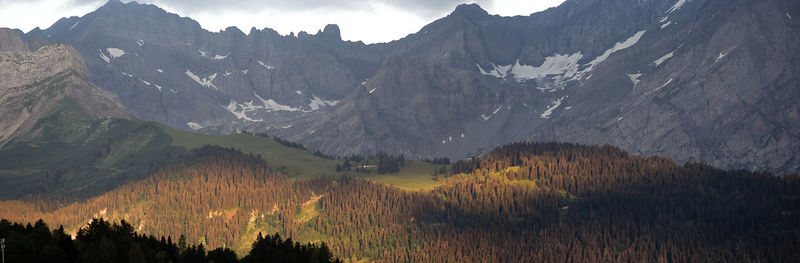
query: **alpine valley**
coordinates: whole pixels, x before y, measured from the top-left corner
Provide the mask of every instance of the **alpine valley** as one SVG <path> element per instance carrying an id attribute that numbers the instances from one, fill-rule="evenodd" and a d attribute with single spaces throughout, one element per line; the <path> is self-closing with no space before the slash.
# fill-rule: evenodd
<path id="1" fill-rule="evenodd" d="M 800 20 L 800 2 L 793 0 L 567 0 L 557 7 L 525 16 L 505 17 L 490 14 L 475 3 L 458 5 L 450 14 L 401 39 L 386 43 L 369 44 L 342 40 L 339 26 L 330 24 L 317 32 L 282 35 L 271 29 L 206 31 L 194 20 L 169 13 L 156 6 L 113 0 L 83 17 L 62 18 L 47 29 L 0 29 L 0 219 L 0 238 L 6 238 L 9 262 L 308 262 L 661 262 L 800 262 L 800 90 Z"/>

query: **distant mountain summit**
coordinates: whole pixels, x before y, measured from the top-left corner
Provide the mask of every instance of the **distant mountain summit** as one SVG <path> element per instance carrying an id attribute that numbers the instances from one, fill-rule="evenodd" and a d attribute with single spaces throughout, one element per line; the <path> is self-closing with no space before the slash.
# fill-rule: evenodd
<path id="1" fill-rule="evenodd" d="M 507 17 L 491 15 L 475 4 L 458 6 L 451 14 L 402 39 L 388 43 L 368 45 L 341 40 L 339 27 L 331 24 L 313 35 L 303 32 L 285 37 L 270 29 L 251 29 L 248 35 L 233 27 L 217 33 L 204 31 L 196 21 L 171 14 L 155 6 L 113 1 L 86 16 L 61 19 L 48 29 L 28 31 L 23 38 L 26 43 L 63 42 L 75 46 L 88 64 L 88 79 L 115 94 L 134 116 L 180 128 L 210 133 L 226 133 L 243 130 L 273 134 L 327 154 L 344 155 L 383 152 L 415 158 L 447 157 L 464 158 L 485 153 L 498 145 L 523 140 L 611 144 L 641 155 L 660 154 L 681 161 L 702 161 L 726 168 L 741 168 L 782 173 L 800 171 L 800 159 L 791 154 L 800 150 L 797 100 L 800 91 L 798 23 L 792 17 L 800 17 L 800 3 L 788 0 L 729 1 L 717 0 L 568 0 L 558 7 L 527 16 Z"/>

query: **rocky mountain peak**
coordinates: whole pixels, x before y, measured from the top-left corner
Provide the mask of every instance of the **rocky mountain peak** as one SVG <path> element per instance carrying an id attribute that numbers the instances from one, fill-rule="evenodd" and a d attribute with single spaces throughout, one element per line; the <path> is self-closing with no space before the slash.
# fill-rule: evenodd
<path id="1" fill-rule="evenodd" d="M 18 32 L 14 30 L 7 28 L 0 28 L 0 51 L 29 51 Z"/>
<path id="2" fill-rule="evenodd" d="M 451 14 L 451 16 L 463 16 L 471 19 L 483 17 L 489 15 L 487 11 L 486 11 L 477 4 L 462 4 L 456 7 L 456 8 Z"/>
<path id="3" fill-rule="evenodd" d="M 339 27 L 335 24 L 329 24 L 325 26 L 325 27 L 322 31 L 317 34 L 320 37 L 331 40 L 340 41 L 342 41 Z"/>

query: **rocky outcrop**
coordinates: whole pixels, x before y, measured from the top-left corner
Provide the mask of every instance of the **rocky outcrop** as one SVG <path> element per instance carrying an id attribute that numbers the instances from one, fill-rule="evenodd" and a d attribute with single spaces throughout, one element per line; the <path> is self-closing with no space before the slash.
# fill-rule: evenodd
<path id="1" fill-rule="evenodd" d="M 63 44 L 45 46 L 34 52 L 20 52 L 12 51 L 0 52 L 0 146 L 14 138 L 29 133 L 40 118 L 46 115 L 55 104 L 67 98 L 77 103 L 87 118 L 128 117 L 123 107 L 110 92 L 101 89 L 86 81 L 87 69 L 80 54 L 71 46 Z"/>
<path id="2" fill-rule="evenodd" d="M 21 51 L 19 52 L 29 51 L 27 45 L 23 41 L 19 33 L 13 29 L 5 28 L 0 28 L 0 52 L 5 51 Z"/>

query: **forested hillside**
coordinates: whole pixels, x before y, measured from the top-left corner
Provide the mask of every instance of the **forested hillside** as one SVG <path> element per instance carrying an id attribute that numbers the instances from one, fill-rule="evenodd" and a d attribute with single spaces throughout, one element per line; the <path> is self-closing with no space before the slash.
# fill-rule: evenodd
<path id="1" fill-rule="evenodd" d="M 147 262 L 201 263 L 209 262 L 218 263 L 231 263 L 240 262 L 235 253 L 227 248 L 218 248 L 207 251 L 204 246 L 187 243 L 183 235 L 175 242 L 169 237 L 162 236 L 160 240 L 154 236 L 141 235 L 136 233 L 131 225 L 124 221 L 112 224 L 102 219 L 93 219 L 72 238 L 60 227 L 51 232 L 45 221 L 39 220 L 33 225 L 12 224 L 4 218 L 0 223 L 0 235 L 6 238 L 8 262 L 97 262 L 101 263 L 124 262 L 136 263 Z M 250 251 L 241 261 L 262 263 L 273 262 L 313 262 L 317 263 L 342 262 L 333 257 L 326 244 L 302 244 L 295 242 L 290 238 L 284 240 L 277 234 L 264 237 L 259 233 Z"/>
<path id="2" fill-rule="evenodd" d="M 277 233 L 301 242 L 327 242 L 334 254 L 348 260 L 374 260 L 384 262 L 603 262 L 706 262 L 710 261 L 779 262 L 800 262 L 800 177 L 793 175 L 780 177 L 744 171 L 725 171 L 701 164 L 678 165 L 666 158 L 632 156 L 614 147 L 597 147 L 550 143 L 520 143 L 501 147 L 480 158 L 457 162 L 446 168 L 434 171 L 441 185 L 426 191 L 407 191 L 356 177 L 343 176 L 308 179 L 289 178 L 275 171 L 260 158 L 228 149 L 208 147 L 195 150 L 180 163 L 164 169 L 147 179 L 127 185 L 87 201 L 58 206 L 41 202 L 3 201 L 0 205 L 0 216 L 15 222 L 32 222 L 40 218 L 54 225 L 64 224 L 67 233 L 73 233 L 93 217 L 103 217 L 111 221 L 128 220 L 137 232 L 152 235 L 185 236 L 190 243 L 201 243 L 208 247 L 229 247 L 244 256 L 259 233 Z"/>

